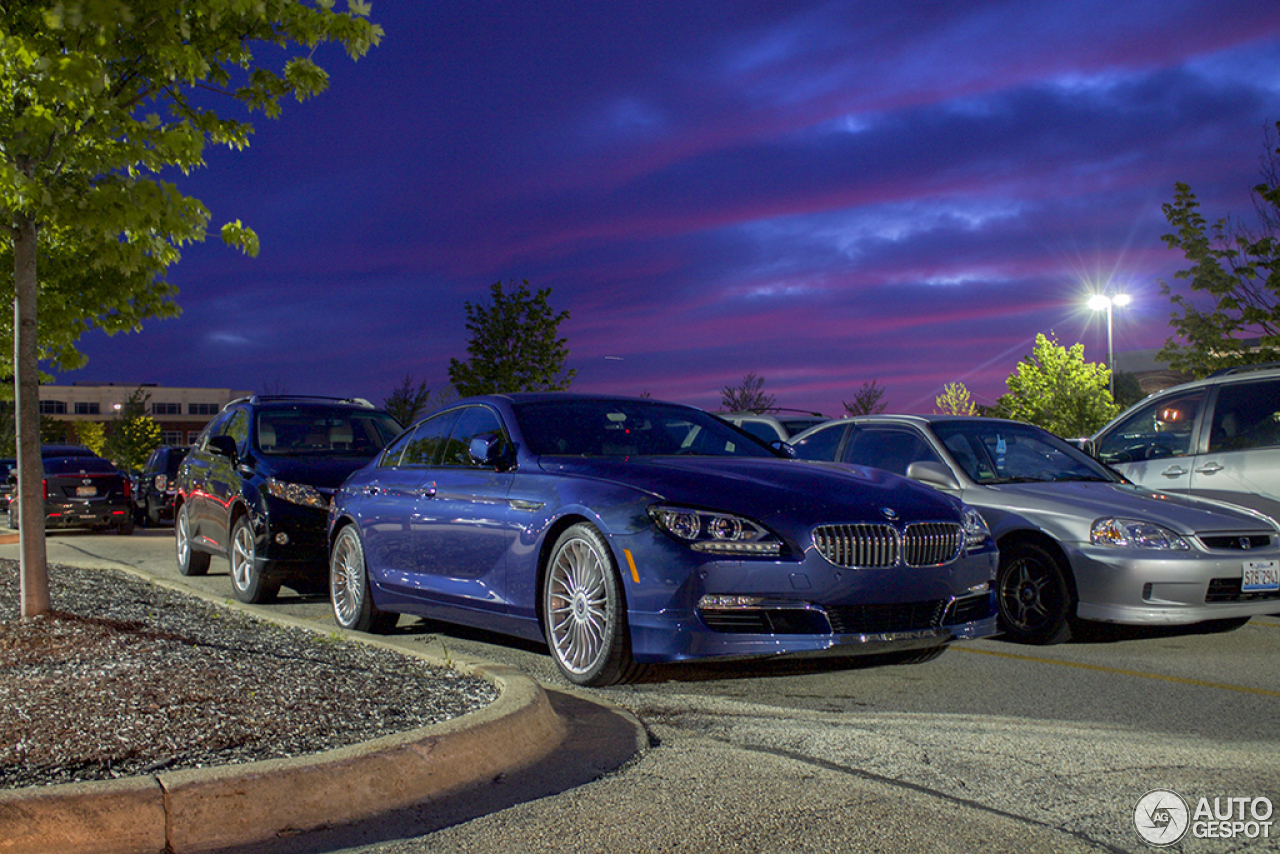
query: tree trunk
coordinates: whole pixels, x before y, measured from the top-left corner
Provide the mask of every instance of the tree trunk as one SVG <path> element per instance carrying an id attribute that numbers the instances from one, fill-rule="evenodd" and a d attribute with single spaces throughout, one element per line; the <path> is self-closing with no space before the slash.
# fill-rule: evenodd
<path id="1" fill-rule="evenodd" d="M 50 606 L 45 534 L 44 479 L 39 428 L 37 294 L 37 250 L 38 230 L 35 222 L 28 214 L 17 214 L 14 222 L 15 234 L 14 247 L 15 269 L 14 329 L 15 414 L 18 482 L 13 500 L 18 500 L 21 568 L 21 617 L 31 617 L 46 613 Z"/>

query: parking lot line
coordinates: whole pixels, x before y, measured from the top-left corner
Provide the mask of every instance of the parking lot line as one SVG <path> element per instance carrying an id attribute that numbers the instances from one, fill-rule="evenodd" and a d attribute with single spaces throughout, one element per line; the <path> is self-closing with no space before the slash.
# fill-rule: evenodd
<path id="1" fill-rule="evenodd" d="M 1217 689 L 1262 696 L 1280 697 L 1280 691 L 1219 683 L 1202 680 L 1083 663 L 1066 661 L 957 645 L 950 648 L 956 651 L 1082 669 L 1117 675 L 1121 675 Z"/>

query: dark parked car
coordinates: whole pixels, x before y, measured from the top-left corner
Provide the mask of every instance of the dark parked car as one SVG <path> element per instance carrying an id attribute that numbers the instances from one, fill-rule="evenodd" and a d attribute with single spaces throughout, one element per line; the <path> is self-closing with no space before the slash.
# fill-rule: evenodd
<path id="1" fill-rule="evenodd" d="M 175 538 L 178 567 L 183 576 L 205 574 L 213 554 L 229 559 L 234 596 L 245 603 L 272 600 L 285 580 L 303 586 L 323 584 L 327 555 L 326 518 L 330 497 L 347 476 L 384 448 L 403 429 L 389 414 L 362 400 L 288 396 L 256 396 L 231 401 L 202 431 L 179 468 L 175 501 Z"/>
<path id="2" fill-rule="evenodd" d="M 1150 490 L 1130 483 L 1061 439 L 1034 425 L 1001 419 L 939 415 L 874 415 L 846 419 L 808 430 L 793 440 L 799 458 L 877 466 L 918 480 L 963 500 L 983 513 L 1000 546 L 1000 567 L 997 588 L 1001 627 L 1013 641 L 1051 644 L 1067 639 L 1076 619 L 1137 625 L 1202 625 L 1220 630 L 1238 627 L 1255 615 L 1273 613 L 1280 598 L 1280 536 L 1267 517 L 1238 507 Z"/>
<path id="3" fill-rule="evenodd" d="M 177 476 L 181 463 L 189 451 L 189 447 L 164 446 L 154 449 L 143 468 L 134 479 L 134 493 L 135 523 L 146 525 L 158 525 L 162 522 L 172 522 L 174 518 L 174 502 L 177 492 Z"/>
<path id="4" fill-rule="evenodd" d="M 7 510 L 14 490 L 17 464 L 16 459 L 10 458 L 0 459 L 0 510 Z"/>
<path id="5" fill-rule="evenodd" d="M 91 455 L 45 456 L 42 461 L 45 475 L 43 481 L 45 528 L 90 528 L 98 531 L 113 526 L 121 535 L 133 534 L 132 493 L 130 479 L 107 460 Z M 8 506 L 10 527 L 17 528 L 20 508 L 16 497 Z"/>
<path id="6" fill-rule="evenodd" d="M 403 612 L 546 642 L 564 677 L 577 684 L 604 685 L 638 677 L 646 662 L 707 657 L 889 653 L 905 661 L 937 656 L 950 642 L 993 634 L 996 548 L 982 517 L 959 501 L 891 474 L 837 464 L 815 465 L 794 460 L 701 409 L 649 400 L 545 393 L 489 396 L 465 400 L 416 424 L 345 483 L 330 506 L 331 599 L 339 626 L 369 631 L 387 630 Z"/>

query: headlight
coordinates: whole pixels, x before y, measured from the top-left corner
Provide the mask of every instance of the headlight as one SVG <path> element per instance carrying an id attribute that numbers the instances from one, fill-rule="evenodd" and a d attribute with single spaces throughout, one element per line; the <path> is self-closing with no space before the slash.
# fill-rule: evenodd
<path id="1" fill-rule="evenodd" d="M 781 553 L 781 544 L 775 535 L 754 521 L 738 515 L 678 507 L 656 506 L 649 509 L 649 514 L 659 528 L 671 536 L 698 551 L 725 554 L 774 556 Z"/>
<path id="2" fill-rule="evenodd" d="M 1168 529 L 1153 523 L 1137 520 L 1109 517 L 1096 520 L 1091 527 L 1090 540 L 1094 545 L 1171 550 L 1188 550 L 1191 546 L 1183 537 Z"/>
<path id="3" fill-rule="evenodd" d="M 270 477 L 267 481 L 267 489 L 270 495 L 291 503 L 326 510 L 330 501 L 313 486 L 282 481 Z"/>
<path id="4" fill-rule="evenodd" d="M 963 524 L 965 535 L 965 547 L 966 553 L 983 549 L 991 537 L 991 533 L 985 520 L 978 511 L 970 507 L 966 507 L 963 516 Z"/>

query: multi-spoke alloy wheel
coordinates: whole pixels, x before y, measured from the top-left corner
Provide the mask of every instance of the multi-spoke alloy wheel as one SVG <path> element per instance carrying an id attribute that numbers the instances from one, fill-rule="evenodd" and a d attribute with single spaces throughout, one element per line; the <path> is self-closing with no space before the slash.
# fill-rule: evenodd
<path id="1" fill-rule="evenodd" d="M 279 582 L 266 578 L 267 565 L 257 555 L 256 538 L 248 516 L 240 516 L 231 530 L 229 558 L 234 596 L 241 602 L 256 604 L 271 601 L 279 591 Z"/>
<path id="2" fill-rule="evenodd" d="M 329 585 L 331 602 L 338 626 L 348 629 L 377 633 L 385 633 L 394 627 L 398 619 L 397 614 L 380 610 L 373 605 L 362 544 L 357 530 L 349 525 L 340 531 L 334 543 L 331 555 Z"/>
<path id="3" fill-rule="evenodd" d="M 606 685 L 636 677 L 639 670 L 632 660 L 620 581 L 610 550 L 601 534 L 589 524 L 581 523 L 566 530 L 557 541 L 545 574 L 543 604 L 547 641 L 557 665 L 570 681 L 582 685 Z"/>
<path id="4" fill-rule="evenodd" d="M 1016 642 L 1035 644 L 1055 644 L 1070 638 L 1069 618 L 1072 606 L 1072 598 L 1059 562 L 1048 551 L 1034 544 L 1024 543 L 1014 545 L 1002 552 L 997 584 L 1000 627 Z"/>
<path id="5" fill-rule="evenodd" d="M 210 562 L 210 554 L 196 551 L 191 547 L 191 526 L 188 506 L 184 503 L 179 509 L 175 523 L 175 543 L 177 563 L 180 574 L 184 576 L 197 576 L 207 574 Z"/>

